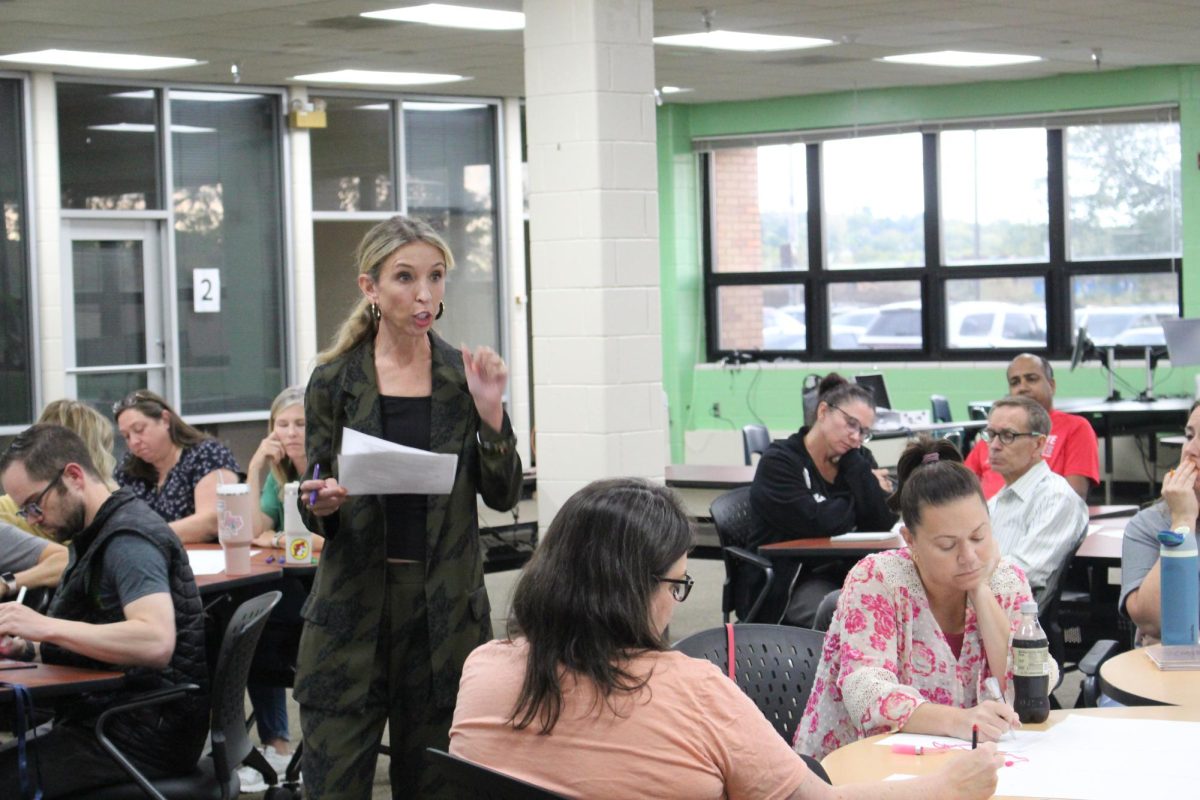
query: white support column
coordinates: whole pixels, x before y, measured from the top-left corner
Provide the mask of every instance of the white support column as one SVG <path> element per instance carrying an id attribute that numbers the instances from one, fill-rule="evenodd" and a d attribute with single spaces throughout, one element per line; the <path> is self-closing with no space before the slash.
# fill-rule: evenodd
<path id="1" fill-rule="evenodd" d="M 40 406 L 34 409 L 35 419 L 46 402 L 64 397 L 65 386 L 63 301 L 60 202 L 59 148 L 57 126 L 57 97 L 54 76 L 47 72 L 34 72 L 30 82 L 35 209 L 32 217 L 35 222 L 36 258 L 35 278 L 37 282 L 38 354 L 40 377 L 40 397 L 35 398 Z"/>
<path id="2" fill-rule="evenodd" d="M 526 0 L 525 65 L 530 197 L 534 371 L 538 467 L 539 521 L 544 529 L 568 496 L 593 479 L 618 476 L 662 477 L 666 458 L 660 325 L 658 225 L 653 54 L 653 5 L 651 0 Z"/>

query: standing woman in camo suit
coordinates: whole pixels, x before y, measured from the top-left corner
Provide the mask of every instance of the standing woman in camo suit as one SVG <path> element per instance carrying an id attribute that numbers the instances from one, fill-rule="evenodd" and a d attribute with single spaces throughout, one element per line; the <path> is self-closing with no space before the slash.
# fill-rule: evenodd
<path id="1" fill-rule="evenodd" d="M 384 724 L 390 723 L 390 778 L 394 798 L 438 796 L 424 769 L 424 748 L 446 749 L 462 665 L 471 650 L 491 638 L 490 605 L 486 594 L 477 524 L 476 493 L 495 509 L 510 509 L 518 500 L 522 471 L 511 426 L 501 404 L 508 377 L 503 360 L 489 348 L 459 351 L 445 343 L 431 328 L 444 309 L 445 280 L 454 262 L 448 247 L 429 225 L 398 215 L 370 229 L 357 249 L 358 285 L 363 295 L 318 363 L 305 393 L 307 471 L 300 502 L 311 528 L 327 539 L 313 589 L 302 611 L 305 624 L 299 651 L 295 695 L 300 707 L 304 752 L 302 771 L 309 798 L 369 798 Z M 344 427 L 401 444 L 458 456 L 457 474 L 450 495 L 350 495 L 337 481 L 336 459 Z"/>

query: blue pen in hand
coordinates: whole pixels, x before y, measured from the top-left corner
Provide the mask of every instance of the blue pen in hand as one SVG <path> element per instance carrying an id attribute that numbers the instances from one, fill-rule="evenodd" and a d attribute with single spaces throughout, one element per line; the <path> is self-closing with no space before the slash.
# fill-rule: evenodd
<path id="1" fill-rule="evenodd" d="M 310 507 L 317 503 L 318 489 L 315 489 L 310 492 L 309 499 Z M 315 481 L 319 479 L 320 464 L 319 463 L 314 466 L 313 480 Z"/>

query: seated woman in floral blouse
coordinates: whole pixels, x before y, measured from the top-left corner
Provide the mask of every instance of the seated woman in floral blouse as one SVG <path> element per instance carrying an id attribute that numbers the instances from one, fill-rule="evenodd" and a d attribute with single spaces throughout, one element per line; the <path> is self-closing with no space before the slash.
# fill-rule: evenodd
<path id="1" fill-rule="evenodd" d="M 906 548 L 864 557 L 848 574 L 824 646 L 814 686 L 796 735 L 795 750 L 818 758 L 859 738 L 893 730 L 970 739 L 975 725 L 981 740 L 996 741 L 1003 732 L 1020 724 L 1010 704 L 983 699 L 985 679 L 996 675 L 1006 696 L 1010 698 L 1009 642 L 1020 621 L 1019 605 L 1033 597 L 1023 571 L 1000 556 L 978 479 L 961 462 L 961 456 L 951 443 L 923 437 L 908 446 L 898 462 L 899 488 L 889 501 L 900 514 Z M 1058 678 L 1055 665 L 1050 685 Z"/>

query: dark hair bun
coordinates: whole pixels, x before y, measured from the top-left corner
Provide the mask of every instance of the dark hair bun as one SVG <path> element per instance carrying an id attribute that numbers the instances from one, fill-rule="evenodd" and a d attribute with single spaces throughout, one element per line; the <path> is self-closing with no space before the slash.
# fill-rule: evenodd
<path id="1" fill-rule="evenodd" d="M 824 395 L 833 389 L 849 383 L 847 379 L 835 372 L 831 372 L 824 376 L 821 380 L 818 386 L 818 395 Z"/>
<path id="2" fill-rule="evenodd" d="M 888 499 L 888 506 L 893 512 L 901 513 L 901 495 L 911 476 L 917 471 L 932 464 L 947 462 L 963 464 L 963 457 L 955 445 L 947 439 L 935 439 L 923 433 L 909 443 L 897 461 L 897 483 L 896 490 Z"/>

